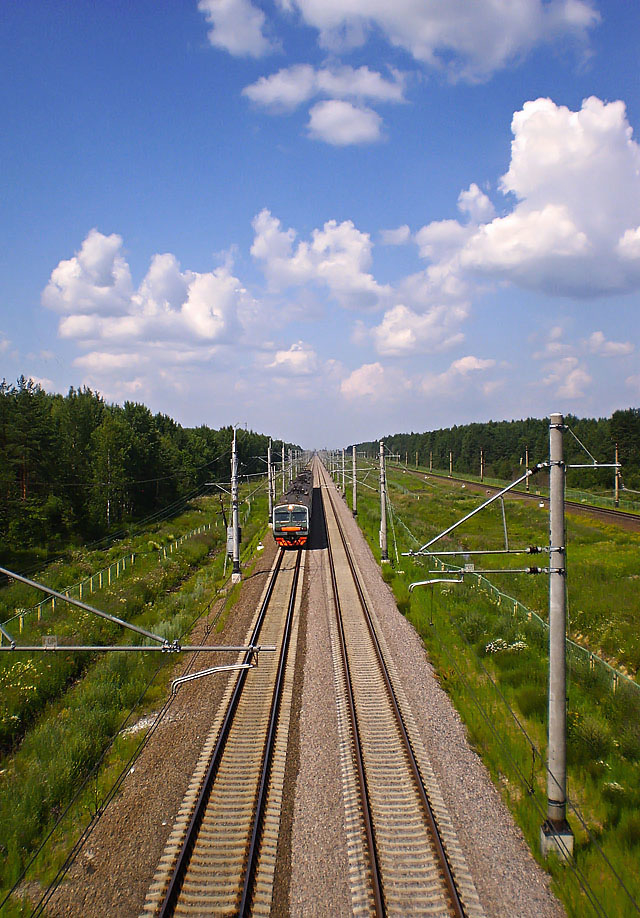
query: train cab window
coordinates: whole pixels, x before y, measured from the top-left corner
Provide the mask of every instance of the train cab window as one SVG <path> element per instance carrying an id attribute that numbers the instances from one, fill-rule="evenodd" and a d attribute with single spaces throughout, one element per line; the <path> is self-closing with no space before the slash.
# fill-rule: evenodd
<path id="1" fill-rule="evenodd" d="M 288 524 L 290 520 L 290 512 L 286 509 L 276 509 L 274 513 L 274 522 L 275 528 L 280 528 L 283 526 Z"/>
<path id="2" fill-rule="evenodd" d="M 291 522 L 295 524 L 301 524 L 306 525 L 307 521 L 307 512 L 305 508 L 297 508 L 291 512 Z"/>

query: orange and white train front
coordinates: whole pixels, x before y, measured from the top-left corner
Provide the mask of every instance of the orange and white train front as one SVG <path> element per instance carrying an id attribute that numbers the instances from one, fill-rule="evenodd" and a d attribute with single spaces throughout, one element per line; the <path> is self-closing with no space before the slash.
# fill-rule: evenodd
<path id="1" fill-rule="evenodd" d="M 302 547 L 307 543 L 309 532 L 309 508 L 301 504 L 279 504 L 273 510 L 273 534 L 278 545 L 285 548 L 297 548 Z"/>

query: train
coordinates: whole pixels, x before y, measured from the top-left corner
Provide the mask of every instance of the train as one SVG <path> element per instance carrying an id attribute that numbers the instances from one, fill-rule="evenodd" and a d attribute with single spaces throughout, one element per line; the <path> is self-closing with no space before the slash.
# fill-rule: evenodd
<path id="1" fill-rule="evenodd" d="M 311 469 L 304 469 L 291 484 L 288 490 L 274 507 L 272 520 L 274 537 L 277 544 L 283 548 L 300 548 L 305 546 L 308 542 L 311 519 L 313 488 L 313 477 Z"/>

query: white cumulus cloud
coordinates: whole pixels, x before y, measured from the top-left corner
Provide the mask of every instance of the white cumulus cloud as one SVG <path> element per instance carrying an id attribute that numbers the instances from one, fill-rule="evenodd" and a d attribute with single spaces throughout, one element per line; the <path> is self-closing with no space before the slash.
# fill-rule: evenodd
<path id="1" fill-rule="evenodd" d="M 570 38 L 580 43 L 586 42 L 589 32 L 600 20 L 599 14 L 590 0 L 483 0 L 448 0 L 447 4 L 438 0 L 330 0 L 279 0 L 282 7 L 299 12 L 304 22 L 318 30 L 321 44 L 333 50 L 363 45 L 370 34 L 382 34 L 392 46 L 404 49 L 416 60 L 428 66 L 447 69 L 452 76 L 472 80 L 485 79 L 494 72 L 523 57 L 535 46 L 556 40 Z"/>
<path id="2" fill-rule="evenodd" d="M 316 72 L 312 66 L 307 64 L 300 64 L 282 69 L 268 77 L 262 76 L 256 82 L 245 87 L 242 92 L 248 98 L 255 103 L 277 112 L 283 112 L 292 111 L 315 95 L 317 91 L 317 85 Z"/>
<path id="3" fill-rule="evenodd" d="M 477 184 L 472 183 L 468 189 L 460 193 L 458 200 L 458 207 L 461 212 L 466 213 L 472 223 L 481 223 L 486 222 L 492 219 L 494 215 L 494 207 L 488 196 L 481 191 Z"/>
<path id="4" fill-rule="evenodd" d="M 128 312 L 133 291 L 129 267 L 121 252 L 122 238 L 115 234 L 105 236 L 93 228 L 84 241 L 79 252 L 70 259 L 61 261 L 54 270 L 42 297 L 44 305 L 60 313 L 75 314 L 119 315 Z"/>
<path id="5" fill-rule="evenodd" d="M 252 221 L 255 235 L 251 253 L 263 262 L 265 274 L 272 289 L 283 289 L 313 283 L 326 287 L 339 304 L 346 308 L 367 309 L 378 307 L 390 294 L 390 288 L 378 284 L 370 272 L 372 244 L 369 234 L 359 231 L 351 221 L 328 221 L 323 228 L 313 230 L 310 242 L 301 241 L 294 247 L 296 233 L 294 229 L 282 230 L 280 221 L 265 209 Z"/>
<path id="6" fill-rule="evenodd" d="M 76 342 L 81 352 L 73 363 L 86 373 L 84 382 L 120 398 L 150 391 L 155 385 L 171 385 L 171 369 L 207 364 L 211 368 L 224 365 L 226 351 L 239 342 L 246 348 L 255 347 L 253 332 L 261 307 L 250 295 L 228 265 L 203 273 L 182 270 L 175 256 L 167 253 L 154 255 L 144 278 L 137 288 L 133 287 L 130 270 L 122 250 L 122 238 L 114 234 L 107 237 L 94 229 L 87 236 L 79 250 L 72 258 L 63 260 L 54 269 L 42 296 L 43 304 L 61 314 L 58 332 L 61 338 Z"/>
<path id="7" fill-rule="evenodd" d="M 381 141 L 382 118 L 372 109 L 355 105 L 348 101 L 331 99 L 319 102 L 311 108 L 308 126 L 309 136 L 335 146 L 357 145 Z"/>
<path id="8" fill-rule="evenodd" d="M 461 342 L 463 338 L 462 333 L 452 330 L 467 317 L 467 310 L 462 306 L 449 307 L 445 306 L 433 307 L 423 314 L 416 313 L 402 304 L 398 304 L 386 312 L 381 323 L 370 331 L 376 350 L 380 355 L 391 356 L 403 356 L 416 353 L 426 353 L 445 349 Z"/>
<path id="9" fill-rule="evenodd" d="M 380 230 L 380 236 L 382 244 L 392 246 L 397 246 L 406 244 L 411 239 L 411 234 L 409 226 L 405 224 L 394 229 Z"/>
<path id="10" fill-rule="evenodd" d="M 451 398 L 456 398 L 472 384 L 474 388 L 479 385 L 475 380 L 471 381 L 471 374 L 483 373 L 493 368 L 496 364 L 495 360 L 479 358 L 470 354 L 453 361 L 443 373 L 426 373 L 420 381 L 419 388 L 422 393 L 429 396 L 440 395 L 446 395 Z M 490 393 L 499 383 L 488 382 L 483 385 L 484 393 Z"/>
<path id="11" fill-rule="evenodd" d="M 280 70 L 267 77 L 262 77 L 243 89 L 243 94 L 252 101 L 276 112 L 291 111 L 315 96 L 322 95 L 337 99 L 371 100 L 381 102 L 402 102 L 404 93 L 404 76 L 396 71 L 392 71 L 392 79 L 385 79 L 379 72 L 371 70 L 366 66 L 355 68 L 345 65 L 317 69 L 307 64 L 298 64 Z"/>
<path id="12" fill-rule="evenodd" d="M 543 385 L 552 388 L 558 397 L 572 400 L 584 397 L 586 389 L 593 379 L 584 366 L 580 364 L 578 358 L 573 356 L 567 356 L 556 362 L 547 374 L 542 380 Z"/>
<path id="13" fill-rule="evenodd" d="M 250 56 L 258 58 L 274 50 L 275 46 L 265 35 L 263 31 L 266 20 L 265 14 L 249 0 L 199 0 L 198 8 L 205 16 L 211 27 L 208 33 L 209 41 L 213 46 L 227 51 L 234 56 Z"/>
<path id="14" fill-rule="evenodd" d="M 528 102 L 512 118 L 511 165 L 499 184 L 503 194 L 516 200 L 509 214 L 494 217 L 492 204 L 474 183 L 458 197 L 458 208 L 469 217 L 465 224 L 454 220 L 435 221 L 419 230 L 414 237 L 423 257 L 429 259 L 432 279 L 436 271 L 443 277 L 457 278 L 462 286 L 477 277 L 511 282 L 522 287 L 555 295 L 586 297 L 630 291 L 640 286 L 640 148 L 633 138 L 623 102 L 606 103 L 591 96 L 577 113 L 546 98 Z"/>
<path id="15" fill-rule="evenodd" d="M 391 402 L 401 399 L 411 388 L 411 383 L 399 369 L 386 367 L 379 362 L 365 364 L 353 371 L 341 381 L 340 390 L 343 397 L 350 401 L 357 401 L 361 400 L 374 403 Z"/>
<path id="16" fill-rule="evenodd" d="M 632 342 L 619 342 L 607 340 L 602 331 L 594 331 L 588 339 L 588 346 L 591 353 L 606 357 L 617 357 L 629 355 L 634 351 L 635 347 Z"/>
<path id="17" fill-rule="evenodd" d="M 419 388 L 422 393 L 429 396 L 444 395 L 455 398 L 470 385 L 471 374 L 482 373 L 496 366 L 496 361 L 492 359 L 483 359 L 469 354 L 453 361 L 447 369 L 440 374 L 430 373 L 425 374 L 420 381 Z M 485 393 L 490 393 L 496 384 L 486 383 L 483 386 Z M 475 380 L 472 385 L 477 386 Z"/>
<path id="18" fill-rule="evenodd" d="M 278 375 L 293 376 L 308 376 L 318 371 L 318 356 L 312 346 L 302 341 L 298 341 L 290 346 L 287 350 L 277 350 L 271 363 L 267 363 L 267 369 L 274 370 Z"/>

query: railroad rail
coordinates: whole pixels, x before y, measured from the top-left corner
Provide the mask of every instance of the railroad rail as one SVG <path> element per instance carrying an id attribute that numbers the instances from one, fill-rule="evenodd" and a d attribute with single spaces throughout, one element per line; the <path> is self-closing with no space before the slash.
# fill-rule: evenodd
<path id="1" fill-rule="evenodd" d="M 252 638 L 276 644 L 281 652 L 262 656 L 258 666 L 241 672 L 234 683 L 229 686 L 221 710 L 203 752 L 147 898 L 142 915 L 168 916 L 225 914 L 232 915 L 268 915 L 270 911 L 291 699 L 300 603 L 299 581 L 304 565 L 302 551 L 279 552 L 251 631 Z"/>
<path id="2" fill-rule="evenodd" d="M 323 484 L 323 509 L 335 618 L 330 627 L 341 744 L 352 752 L 341 759 L 345 801 L 353 912 L 379 916 L 419 914 L 481 918 L 483 911 L 420 738 L 354 558 L 346 532 L 340 521 L 335 488 L 325 469 L 317 465 Z M 343 737 L 348 729 L 350 742 Z"/>
<path id="3" fill-rule="evenodd" d="M 617 522 L 632 531 L 640 531 L 640 515 L 628 511 L 585 504 L 575 500 L 565 499 L 566 511 L 605 520 Z M 417 470 L 402 466 L 392 466 L 395 468 L 423 478 L 430 477 L 452 484 L 461 484 L 490 494 L 499 492 L 501 488 L 471 479 L 462 478 L 457 476 L 453 477 L 429 471 Z M 519 489 L 514 489 L 506 496 L 517 499 L 532 500 L 549 505 L 549 497 Z"/>

